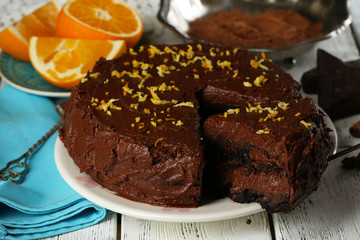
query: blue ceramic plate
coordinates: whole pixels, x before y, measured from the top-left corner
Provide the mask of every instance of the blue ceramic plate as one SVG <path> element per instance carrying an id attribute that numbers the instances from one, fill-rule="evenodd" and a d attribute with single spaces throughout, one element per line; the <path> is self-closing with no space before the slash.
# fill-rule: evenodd
<path id="1" fill-rule="evenodd" d="M 51 97 L 66 97 L 70 96 L 70 91 L 59 88 L 49 83 L 40 76 L 33 67 L 31 63 L 17 59 L 9 55 L 4 52 L 0 52 L 0 74 L 3 80 L 14 87 L 21 90 L 32 94 Z"/>

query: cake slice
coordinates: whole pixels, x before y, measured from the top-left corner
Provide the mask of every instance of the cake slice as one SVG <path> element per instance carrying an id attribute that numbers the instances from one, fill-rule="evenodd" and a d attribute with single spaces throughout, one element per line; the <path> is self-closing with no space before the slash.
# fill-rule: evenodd
<path id="1" fill-rule="evenodd" d="M 204 122 L 204 134 L 206 141 L 206 153 L 207 161 L 204 176 L 204 182 L 208 186 L 207 189 L 214 189 L 218 192 L 228 196 L 234 201 L 242 203 L 258 202 L 269 212 L 287 212 L 291 210 L 312 193 L 317 187 L 323 173 L 326 168 L 330 145 L 328 131 L 323 120 L 323 115 L 316 107 L 310 98 L 295 100 L 290 100 L 286 102 L 274 101 L 263 101 L 259 103 L 248 103 L 248 107 L 241 107 L 233 109 L 229 109 L 224 113 L 211 116 Z"/>

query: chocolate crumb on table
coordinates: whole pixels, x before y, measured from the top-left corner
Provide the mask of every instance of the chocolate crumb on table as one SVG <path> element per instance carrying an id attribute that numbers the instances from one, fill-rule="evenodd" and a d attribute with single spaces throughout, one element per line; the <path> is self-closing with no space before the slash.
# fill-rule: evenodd
<path id="1" fill-rule="evenodd" d="M 347 157 L 342 160 L 342 168 L 348 170 L 354 169 L 359 170 L 360 170 L 360 152 L 358 155 L 351 157 Z"/>
<path id="2" fill-rule="evenodd" d="M 239 8 L 232 8 L 229 12 L 225 11 L 215 11 L 209 17 L 200 18 L 190 22 L 190 29 L 188 33 L 191 37 L 230 47 L 266 47 L 270 48 L 286 46 L 308 39 L 322 36 L 323 23 L 313 23 L 305 17 L 292 10 L 274 9 L 269 9 L 262 13 L 258 12 L 253 15 L 244 12 Z"/>
<path id="3" fill-rule="evenodd" d="M 360 121 L 359 121 L 353 125 L 350 129 L 349 131 L 351 135 L 352 136 L 356 138 L 360 138 Z"/>

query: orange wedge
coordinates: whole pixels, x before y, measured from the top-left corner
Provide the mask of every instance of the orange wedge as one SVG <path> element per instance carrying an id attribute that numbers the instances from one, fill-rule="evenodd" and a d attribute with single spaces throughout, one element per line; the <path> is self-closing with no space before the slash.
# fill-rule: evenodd
<path id="1" fill-rule="evenodd" d="M 62 9 L 57 20 L 57 33 L 59 37 L 72 38 L 98 39 L 125 40 L 128 47 L 132 47 L 135 46 L 142 36 L 143 30 L 143 22 L 138 12 L 133 8 L 124 2 L 120 0 L 69 0 Z"/>
<path id="2" fill-rule="evenodd" d="M 57 16 L 61 8 L 58 2 L 54 0 L 50 2 L 38 9 L 32 13 L 24 17 L 19 21 L 10 26 L 1 32 L 0 33 L 0 48 L 5 52 L 17 58 L 24 60 L 29 61 L 28 47 L 30 36 L 56 36 L 56 22 Z"/>
<path id="3" fill-rule="evenodd" d="M 92 69 L 96 61 L 101 57 L 108 59 L 113 59 L 119 56 L 126 51 L 126 43 L 122 40 L 101 40 L 79 39 L 71 39 L 51 37 L 33 37 L 30 39 L 29 48 L 30 60 L 33 66 L 40 75 L 46 80 L 52 84 L 61 88 L 70 89 L 79 83 L 81 79 L 85 76 L 88 71 Z"/>

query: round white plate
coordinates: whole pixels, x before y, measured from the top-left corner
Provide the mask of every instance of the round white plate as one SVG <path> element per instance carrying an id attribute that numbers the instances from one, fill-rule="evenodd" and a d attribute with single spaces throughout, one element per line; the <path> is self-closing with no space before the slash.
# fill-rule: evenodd
<path id="1" fill-rule="evenodd" d="M 94 203 L 105 208 L 113 211 L 119 213 L 139 218 L 159 221 L 176 222 L 205 222 L 229 219 L 248 215 L 264 211 L 258 203 L 241 204 L 232 201 L 228 198 L 224 198 L 216 200 L 210 201 L 197 208 L 172 208 L 152 206 L 151 205 L 132 201 L 121 197 L 101 186 L 85 173 L 81 173 L 78 167 L 69 155 L 61 140 L 57 138 L 54 152 L 56 165 L 61 175 L 68 185 L 85 198 Z M 323 118 L 328 127 L 333 130 L 331 136 L 333 144 L 333 148 L 330 152 L 334 154 L 336 153 L 338 142 L 338 136 L 334 124 L 327 115 Z"/>
<path id="2" fill-rule="evenodd" d="M 105 208 L 113 211 L 119 213 L 139 218 L 159 221 L 176 222 L 203 222 L 229 219 L 248 215 L 264 211 L 258 203 L 242 204 L 236 203 L 227 198 L 220 199 L 209 202 L 197 208 L 173 208 L 152 206 L 148 204 L 131 201 L 121 197 L 110 191 L 98 184 L 86 174 L 82 173 L 69 155 L 61 140 L 57 138 L 54 152 L 56 165 L 61 175 L 68 185 L 85 198 L 94 203 Z"/>

